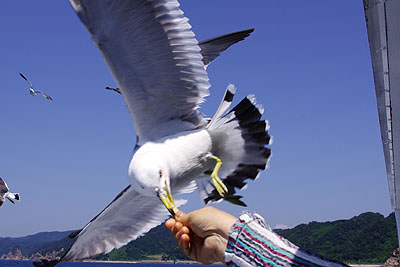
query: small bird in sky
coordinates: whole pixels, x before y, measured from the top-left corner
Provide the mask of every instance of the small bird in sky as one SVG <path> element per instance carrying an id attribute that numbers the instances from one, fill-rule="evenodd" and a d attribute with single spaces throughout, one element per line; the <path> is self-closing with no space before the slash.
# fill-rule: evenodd
<path id="1" fill-rule="evenodd" d="M 17 193 L 13 193 L 9 192 L 9 190 L 7 184 L 2 180 L 4 179 L 0 178 L 0 206 L 2 205 L 6 198 L 11 202 L 14 204 L 15 204 L 14 200 L 20 200 L 20 195 Z"/>
<path id="2" fill-rule="evenodd" d="M 114 91 L 120 94 L 121 94 L 121 92 L 119 88 L 112 88 L 107 86 L 105 89 Z"/>
<path id="3" fill-rule="evenodd" d="M 29 87 L 30 95 L 34 96 L 36 94 L 40 94 L 44 97 L 49 100 L 53 100 L 50 96 L 43 92 L 38 90 L 34 90 L 31 82 L 21 73 L 18 74 L 29 84 Z"/>

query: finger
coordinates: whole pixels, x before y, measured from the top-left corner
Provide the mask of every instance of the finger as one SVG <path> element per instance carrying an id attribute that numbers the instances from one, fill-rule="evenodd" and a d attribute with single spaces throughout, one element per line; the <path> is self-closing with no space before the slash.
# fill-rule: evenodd
<path id="1" fill-rule="evenodd" d="M 179 241 L 179 245 L 184 252 L 185 254 L 189 256 L 190 254 L 191 247 L 190 243 L 190 239 L 188 234 L 183 234 L 180 239 Z"/>
<path id="2" fill-rule="evenodd" d="M 189 214 L 187 214 L 182 211 L 178 211 L 175 216 L 174 219 L 179 222 L 180 222 L 185 225 L 187 224 L 189 216 L 187 215 Z"/>
<path id="3" fill-rule="evenodd" d="M 174 219 L 176 220 L 185 214 L 186 213 L 180 210 L 178 210 L 175 214 Z"/>
<path id="4" fill-rule="evenodd" d="M 172 230 L 174 226 L 176 221 L 175 220 L 171 218 L 172 219 L 167 220 L 165 223 L 165 227 L 170 230 Z"/>
<path id="5" fill-rule="evenodd" d="M 178 222 L 176 222 L 171 232 L 172 232 L 173 236 L 176 237 L 177 233 L 181 230 L 183 226 L 182 223 Z"/>
<path id="6" fill-rule="evenodd" d="M 183 234 L 184 234 L 188 235 L 190 231 L 188 230 L 190 229 L 185 226 L 184 226 L 177 232 L 176 237 L 176 239 L 179 240 Z"/>

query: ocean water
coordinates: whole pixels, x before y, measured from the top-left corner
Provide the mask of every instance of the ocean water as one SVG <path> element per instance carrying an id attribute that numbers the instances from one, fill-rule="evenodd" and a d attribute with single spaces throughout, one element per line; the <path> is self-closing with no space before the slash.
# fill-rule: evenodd
<path id="1" fill-rule="evenodd" d="M 113 263 L 109 262 L 105 263 L 91 262 L 62 262 L 58 264 L 57 263 L 56 267 L 109 267 L 126 267 L 130 266 L 135 267 L 158 267 L 185 266 L 180 263 L 179 265 L 175 264 L 162 264 L 154 263 L 150 264 L 146 263 Z M 6 260 L 0 260 L 0 267 L 33 267 L 32 261 L 28 261 Z M 205 265 L 191 264 L 186 266 L 195 267 L 203 266 Z M 212 267 L 221 267 L 221 265 L 206 265 Z"/>

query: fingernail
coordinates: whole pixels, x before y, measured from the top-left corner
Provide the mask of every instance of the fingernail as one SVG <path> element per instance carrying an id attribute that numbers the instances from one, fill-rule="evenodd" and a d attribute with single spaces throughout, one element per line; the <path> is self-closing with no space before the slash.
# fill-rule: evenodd
<path id="1" fill-rule="evenodd" d="M 179 217 L 178 218 L 182 216 L 184 213 L 182 211 L 178 211 L 175 215 L 175 217 Z"/>

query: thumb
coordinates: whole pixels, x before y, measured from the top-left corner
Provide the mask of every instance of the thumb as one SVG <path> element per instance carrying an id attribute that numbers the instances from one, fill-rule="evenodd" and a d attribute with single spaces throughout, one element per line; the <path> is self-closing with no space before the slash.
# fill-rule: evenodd
<path id="1" fill-rule="evenodd" d="M 189 222 L 189 215 L 184 212 L 179 210 L 175 215 L 174 219 L 178 222 L 182 223 L 182 224 L 187 226 Z"/>

